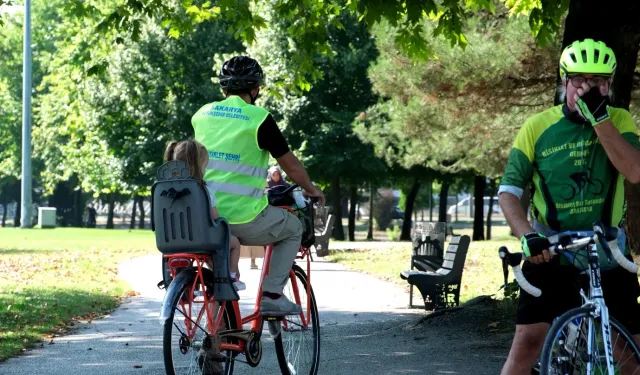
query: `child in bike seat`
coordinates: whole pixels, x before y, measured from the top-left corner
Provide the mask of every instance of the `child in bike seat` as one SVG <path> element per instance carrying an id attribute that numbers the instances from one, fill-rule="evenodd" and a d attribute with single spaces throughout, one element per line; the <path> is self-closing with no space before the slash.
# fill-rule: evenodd
<path id="1" fill-rule="evenodd" d="M 205 147 L 200 143 L 192 139 L 188 139 L 180 142 L 176 141 L 168 141 L 164 156 L 166 161 L 180 160 L 186 162 L 190 167 L 190 173 L 192 177 L 201 183 L 208 193 L 211 209 L 211 214 L 214 220 L 220 217 L 216 205 L 216 200 L 214 194 L 208 189 L 204 180 L 204 175 L 209 159 L 209 154 Z M 230 270 L 231 276 L 234 280 L 233 286 L 239 291 L 246 289 L 246 284 L 240 281 L 240 277 L 238 265 L 240 256 L 240 243 L 237 237 L 231 235 L 230 242 Z M 209 264 L 210 268 L 213 265 Z"/>

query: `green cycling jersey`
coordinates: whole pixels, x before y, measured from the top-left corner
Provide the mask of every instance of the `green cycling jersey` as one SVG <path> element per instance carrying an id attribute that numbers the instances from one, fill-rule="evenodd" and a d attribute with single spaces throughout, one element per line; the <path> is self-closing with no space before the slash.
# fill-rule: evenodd
<path id="1" fill-rule="evenodd" d="M 612 165 L 592 126 L 587 123 L 575 113 L 569 112 L 565 105 L 558 105 L 529 118 L 517 134 L 500 187 L 500 192 L 510 192 L 517 195 L 525 189 L 530 189 L 532 193 L 532 214 L 537 221 L 554 231 L 579 230 L 589 230 L 594 221 L 602 220 L 605 225 L 618 226 L 622 224 L 626 207 L 623 176 Z M 640 145 L 637 127 L 628 111 L 618 108 L 611 108 L 611 120 L 624 139 L 640 151 Z"/>

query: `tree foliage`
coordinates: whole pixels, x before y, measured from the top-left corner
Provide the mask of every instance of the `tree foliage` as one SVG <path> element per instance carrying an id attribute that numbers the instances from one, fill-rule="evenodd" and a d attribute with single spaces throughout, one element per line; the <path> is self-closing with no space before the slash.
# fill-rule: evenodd
<path id="1" fill-rule="evenodd" d="M 376 91 L 386 100 L 372 107 L 367 113 L 366 121 L 357 121 L 356 128 L 358 133 L 376 146 L 377 153 L 407 168 L 417 165 L 451 173 L 469 171 L 493 177 L 502 173 L 514 134 L 527 116 L 547 106 L 551 99 L 548 88 L 555 80 L 556 55 L 554 49 L 538 47 L 527 33 L 527 25 L 524 20 L 485 16 L 471 19 L 465 31 L 470 41 L 466 50 L 452 49 L 445 43 L 434 43 L 435 58 L 424 62 L 415 62 L 400 54 L 390 37 L 392 25 L 382 25 L 375 30 L 381 55 L 369 73 Z"/>
<path id="2" fill-rule="evenodd" d="M 88 73 L 96 65 L 84 66 L 71 62 L 79 56 L 76 45 L 85 49 L 84 54 L 101 53 L 100 46 L 90 42 L 94 36 L 91 29 L 77 25 L 75 37 L 67 42 L 51 64 L 52 69 L 45 82 L 46 92 L 39 113 L 40 122 L 34 133 L 38 152 L 46 162 L 45 179 L 50 190 L 55 183 L 75 174 L 79 176 L 83 188 L 98 195 L 115 193 L 146 194 L 155 176 L 155 170 L 161 161 L 166 141 L 173 139 L 183 139 L 192 134 L 190 118 L 200 106 L 220 98 L 221 92 L 211 81 L 213 56 L 217 53 L 242 49 L 242 45 L 226 34 L 226 24 L 208 23 L 197 26 L 194 32 L 179 39 L 169 37 L 161 25 L 146 21 L 142 24 L 137 41 L 130 39 L 125 40 L 104 57 L 102 68 L 98 72 Z"/>
<path id="3" fill-rule="evenodd" d="M 366 28 L 346 12 L 338 18 L 345 28 L 333 27 L 328 32 L 330 45 L 336 55 L 330 56 L 317 54 L 313 63 L 323 75 L 323 79 L 312 86 L 309 91 L 300 96 L 298 91 L 284 91 L 274 83 L 295 75 L 288 58 L 291 52 L 286 41 L 275 36 L 276 30 L 287 26 L 286 22 L 272 25 L 265 35 L 258 35 L 265 43 L 249 50 L 266 68 L 270 93 L 276 93 L 263 103 L 279 117 L 285 135 L 291 146 L 296 151 L 315 180 L 324 183 L 330 182 L 334 176 L 340 176 L 346 184 L 364 183 L 384 172 L 387 168 L 383 161 L 375 156 L 371 146 L 364 143 L 352 132 L 352 120 L 377 100 L 367 76 L 367 69 L 378 55 L 376 46 Z"/>
<path id="4" fill-rule="evenodd" d="M 120 2 L 91 0 L 69 0 L 67 6 L 73 14 L 80 17 L 92 16 L 100 19 L 95 26 L 96 30 L 103 33 L 118 29 L 114 44 L 128 38 L 135 40 L 141 36 L 145 20 L 151 18 L 159 20 L 172 37 L 179 37 L 193 31 L 193 25 L 204 22 L 224 20 L 229 23 L 227 32 L 251 45 L 258 40 L 257 34 L 275 20 L 287 21 L 287 28 L 283 32 L 293 48 L 291 63 L 302 78 L 296 80 L 300 88 L 308 87 L 308 78 L 314 80 L 321 77 L 321 73 L 315 68 L 314 61 L 316 53 L 330 54 L 334 52 L 331 45 L 329 28 L 334 27 L 344 27 L 339 16 L 346 10 L 360 22 L 370 27 L 384 22 L 394 26 L 391 37 L 401 54 L 413 59 L 424 60 L 434 55 L 434 40 L 444 40 L 449 46 L 465 48 L 468 43 L 465 27 L 472 14 L 495 11 L 497 4 L 505 4 L 511 15 L 529 14 L 529 27 L 538 42 L 543 45 L 552 41 L 560 28 L 561 20 L 568 7 L 569 0 L 467 0 L 463 2 L 448 0 L 350 0 L 346 1 L 306 0 L 224 0 L 210 1 L 188 0 L 125 0 Z M 434 28 L 425 28 L 425 19 L 437 24 Z M 8 0 L 0 0 L 1 5 Z"/>

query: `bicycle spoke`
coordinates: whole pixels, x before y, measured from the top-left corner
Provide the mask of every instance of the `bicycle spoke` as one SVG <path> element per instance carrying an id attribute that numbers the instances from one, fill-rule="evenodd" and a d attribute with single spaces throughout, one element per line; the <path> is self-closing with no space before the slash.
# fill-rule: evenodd
<path id="1" fill-rule="evenodd" d="M 182 311 L 176 308 L 176 311 L 179 312 L 187 319 L 193 323 L 196 327 L 200 328 L 200 330 L 206 333 L 207 333 L 207 331 L 189 317 L 182 312 Z M 175 322 L 174 323 L 175 325 Z"/>

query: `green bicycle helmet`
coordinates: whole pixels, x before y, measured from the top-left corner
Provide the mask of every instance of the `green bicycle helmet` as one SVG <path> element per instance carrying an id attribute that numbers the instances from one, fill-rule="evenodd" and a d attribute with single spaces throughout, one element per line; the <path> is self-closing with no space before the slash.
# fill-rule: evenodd
<path id="1" fill-rule="evenodd" d="M 582 41 L 576 41 L 565 48 L 560 57 L 560 75 L 565 76 L 571 74 L 579 74 L 583 73 L 612 76 L 615 72 L 616 66 L 616 60 L 615 55 L 612 49 L 606 46 L 604 42 L 586 39 Z"/>

